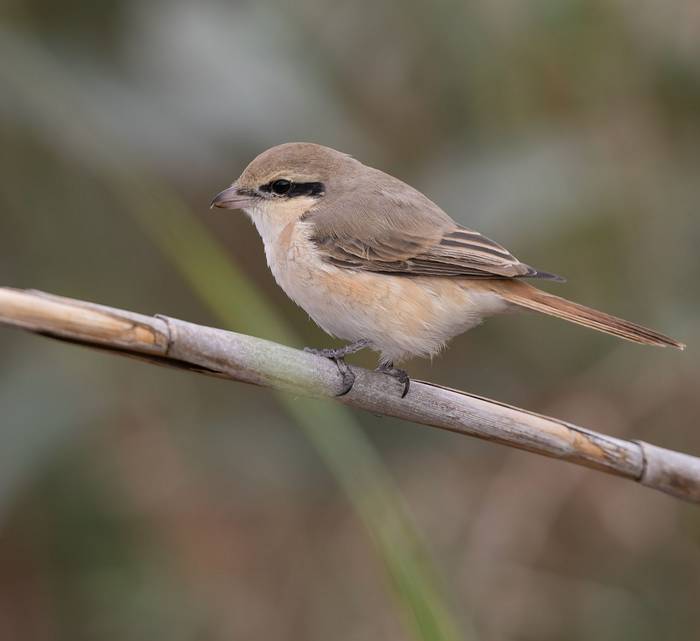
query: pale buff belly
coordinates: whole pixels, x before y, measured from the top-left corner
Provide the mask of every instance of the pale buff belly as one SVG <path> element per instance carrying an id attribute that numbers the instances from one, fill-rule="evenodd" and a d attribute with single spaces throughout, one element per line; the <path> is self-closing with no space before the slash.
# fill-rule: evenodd
<path id="1" fill-rule="evenodd" d="M 489 293 L 473 281 L 439 278 L 399 276 L 343 269 L 331 265 L 316 256 L 314 248 L 304 235 L 300 225 L 286 231 L 268 254 L 268 262 L 276 280 L 288 296 L 298 304 L 327 333 L 348 341 L 368 339 L 375 350 L 381 352 L 382 360 L 396 363 L 414 356 L 430 356 L 438 352 L 453 337 L 479 324 L 487 316 L 504 311 L 508 305 L 494 294 Z"/>

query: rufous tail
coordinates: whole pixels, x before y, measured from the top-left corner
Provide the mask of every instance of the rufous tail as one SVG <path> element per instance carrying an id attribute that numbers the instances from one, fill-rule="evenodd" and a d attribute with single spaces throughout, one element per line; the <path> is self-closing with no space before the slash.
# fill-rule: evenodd
<path id="1" fill-rule="evenodd" d="M 670 346 L 683 350 L 686 345 L 674 339 L 653 330 L 540 290 L 522 281 L 510 280 L 492 281 L 493 287 L 499 295 L 509 302 L 523 308 L 536 311 L 575 323 L 637 343 L 660 346 Z"/>

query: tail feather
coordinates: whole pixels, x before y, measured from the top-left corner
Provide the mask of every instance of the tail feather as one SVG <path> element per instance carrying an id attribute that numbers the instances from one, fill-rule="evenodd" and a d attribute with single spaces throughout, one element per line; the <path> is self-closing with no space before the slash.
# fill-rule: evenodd
<path id="1" fill-rule="evenodd" d="M 498 286 L 498 294 L 512 304 L 556 317 L 637 343 L 661 346 L 671 346 L 681 350 L 685 349 L 685 345 L 678 341 L 653 330 L 548 293 L 520 281 L 511 280 L 500 282 Z"/>

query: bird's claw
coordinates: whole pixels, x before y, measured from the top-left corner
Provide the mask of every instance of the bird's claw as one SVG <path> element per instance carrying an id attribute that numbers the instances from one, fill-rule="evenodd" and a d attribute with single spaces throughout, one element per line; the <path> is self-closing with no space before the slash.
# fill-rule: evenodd
<path id="1" fill-rule="evenodd" d="M 349 393 L 353 387 L 356 377 L 349 365 L 345 362 L 343 358 L 331 358 L 336 365 L 341 376 L 344 389 L 335 396 L 343 396 Z"/>
<path id="2" fill-rule="evenodd" d="M 349 393 L 355 382 L 356 376 L 344 359 L 345 352 L 342 347 L 338 349 L 326 348 L 317 348 L 305 347 L 304 352 L 316 355 L 330 360 L 335 363 L 341 376 L 344 389 L 335 396 L 343 396 Z"/>
<path id="3" fill-rule="evenodd" d="M 361 339 L 340 348 L 319 348 L 305 347 L 304 352 L 323 357 L 332 360 L 337 366 L 341 376 L 344 388 L 337 396 L 342 396 L 350 392 L 355 382 L 356 376 L 349 366 L 344 360 L 345 356 L 352 354 L 370 345 L 370 341 L 366 339 Z"/>
<path id="4" fill-rule="evenodd" d="M 387 363 L 379 366 L 376 371 L 383 373 L 394 378 L 404 386 L 401 398 L 405 398 L 410 388 L 410 377 L 406 371 L 398 368 L 393 367 L 393 363 Z"/>

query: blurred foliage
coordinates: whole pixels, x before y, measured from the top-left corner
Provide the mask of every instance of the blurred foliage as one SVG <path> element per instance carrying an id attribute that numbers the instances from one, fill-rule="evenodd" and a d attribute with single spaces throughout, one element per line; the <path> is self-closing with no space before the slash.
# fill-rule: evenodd
<path id="1" fill-rule="evenodd" d="M 686 354 L 641 348 L 535 316 L 501 317 L 457 340 L 439 360 L 409 363 L 410 373 L 588 425 L 599 430 L 700 454 L 697 345 L 700 134 L 700 13 L 692 0 L 661 4 L 645 0 L 531 0 L 325 3 L 175 2 L 8 0 L 0 10 L 0 172 L 0 272 L 3 284 L 37 288 L 150 313 L 158 312 L 272 337 L 279 331 L 253 293 L 258 287 L 283 316 L 289 343 L 325 345 L 330 341 L 279 292 L 268 273 L 258 238 L 242 215 L 207 211 L 206 204 L 260 150 L 286 140 L 312 140 L 343 149 L 416 185 L 464 224 L 477 227 L 531 263 L 569 277 L 561 293 L 666 331 L 690 344 Z M 478 639 L 695 639 L 700 628 L 700 518 L 694 508 L 596 473 L 366 414 L 328 416 L 331 407 L 288 398 L 274 405 L 268 392 L 148 367 L 10 332 L 0 333 L 3 449 L 0 471 L 0 637 L 30 639 L 405 638 L 383 571 L 336 486 L 290 421 L 308 421 L 346 484 L 368 503 L 369 525 L 380 523 L 370 489 L 378 467 L 353 469 L 356 459 L 340 443 L 346 421 L 359 422 L 388 464 L 449 588 L 448 606 Z M 444 616 L 426 580 L 411 575 L 410 567 L 424 568 L 414 541 L 389 523 L 378 542 L 395 581 Z M 252 283 L 218 254 L 220 242 Z M 51 57 L 49 78 L 41 74 L 47 51 Z M 392 491 L 381 505 L 398 503 Z"/>
<path id="2" fill-rule="evenodd" d="M 95 115 L 80 102 L 71 102 L 68 96 L 76 97 L 79 91 L 55 69 L 42 63 L 38 47 L 32 52 L 8 38 L 5 49 L 12 59 L 23 61 L 24 71 L 14 77 L 18 94 L 26 100 L 28 110 L 35 112 L 35 122 L 43 122 L 50 138 L 54 131 L 68 145 L 75 147 L 81 159 L 90 159 L 91 166 L 124 208 L 179 271 L 192 289 L 223 324 L 245 332 L 258 332 L 271 339 L 289 343 L 296 341 L 294 335 L 226 256 L 219 245 L 171 190 L 164 188 L 139 169 L 118 143 L 94 130 Z M 345 492 L 376 543 L 381 558 L 385 564 L 400 604 L 405 607 L 409 625 L 418 639 L 457 639 L 457 630 L 438 594 L 418 538 L 403 509 L 400 498 L 370 443 L 359 430 L 348 410 L 339 404 L 301 402 L 279 393 L 279 400 L 290 418 L 301 427 Z M 76 139 L 65 136 L 72 127 L 56 113 L 59 100 L 65 112 L 80 116 L 81 135 Z M 30 75 L 41 80 L 42 91 L 50 88 L 55 103 L 49 111 L 31 84 L 22 82 Z"/>

